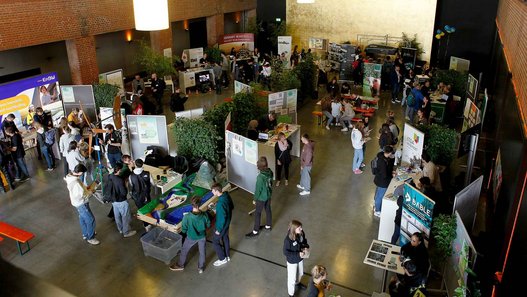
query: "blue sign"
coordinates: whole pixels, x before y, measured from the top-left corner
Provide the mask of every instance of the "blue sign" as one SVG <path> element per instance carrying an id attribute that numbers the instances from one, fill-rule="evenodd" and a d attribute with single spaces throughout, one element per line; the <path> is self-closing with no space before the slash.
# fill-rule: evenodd
<path id="1" fill-rule="evenodd" d="M 399 243 L 401 246 L 409 242 L 412 234 L 416 232 L 421 232 L 426 240 L 428 240 L 432 224 L 432 218 L 435 202 L 426 196 L 421 192 L 407 183 L 405 183 L 402 209 L 401 224 L 401 231 L 399 239 Z"/>

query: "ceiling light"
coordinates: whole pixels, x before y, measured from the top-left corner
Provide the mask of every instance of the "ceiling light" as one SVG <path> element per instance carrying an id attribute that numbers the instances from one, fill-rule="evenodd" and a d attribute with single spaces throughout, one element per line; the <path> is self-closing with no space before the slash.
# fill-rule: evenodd
<path id="1" fill-rule="evenodd" d="M 133 0 L 134 13 L 135 25 L 136 30 L 145 31 L 151 31 L 164 30 L 169 28 L 168 5 L 167 0 Z"/>

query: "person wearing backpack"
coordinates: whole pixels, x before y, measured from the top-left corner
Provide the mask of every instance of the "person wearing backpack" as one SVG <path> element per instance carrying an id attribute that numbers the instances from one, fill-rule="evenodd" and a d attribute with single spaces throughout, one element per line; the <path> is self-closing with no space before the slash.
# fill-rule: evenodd
<path id="1" fill-rule="evenodd" d="M 108 192 L 103 199 L 112 203 L 113 211 L 115 216 L 115 220 L 117 228 L 120 234 L 122 234 L 125 238 L 130 237 L 136 234 L 136 230 L 131 230 L 130 227 L 131 215 L 129 205 L 127 199 L 127 190 L 125 184 L 125 180 L 119 175 L 123 166 L 120 162 L 115 164 L 114 170 L 113 174 L 108 175 L 108 180 L 107 184 Z"/>
<path id="2" fill-rule="evenodd" d="M 421 87 L 418 83 L 412 90 L 410 94 L 407 98 L 407 107 L 405 112 L 405 116 L 406 120 L 409 120 L 411 124 L 412 123 L 414 122 L 414 117 L 417 110 L 422 106 L 424 97 L 420 91 Z"/>
<path id="3" fill-rule="evenodd" d="M 129 177 L 129 185 L 131 196 L 135 203 L 138 209 L 142 208 L 145 205 L 151 200 L 150 191 L 151 193 L 151 186 L 153 182 L 150 172 L 143 170 L 144 161 L 138 158 L 135 162 L 135 167 Z"/>
<path id="4" fill-rule="evenodd" d="M 249 238 L 254 237 L 259 235 L 261 216 L 262 210 L 266 209 L 265 210 L 266 214 L 266 222 L 265 229 L 269 232 L 272 228 L 272 223 L 271 202 L 272 190 L 273 174 L 272 170 L 268 168 L 267 158 L 262 156 L 259 159 L 257 163 L 257 167 L 260 172 L 257 177 L 256 185 L 255 189 L 254 198 L 256 209 L 254 215 L 254 225 L 253 230 L 245 235 L 245 236 Z"/>
<path id="5" fill-rule="evenodd" d="M 393 169 L 394 165 L 393 152 L 393 147 L 388 145 L 384 147 L 383 151 L 378 153 L 376 157 L 376 167 L 372 166 L 372 171 L 375 172 L 374 184 L 376 185 L 376 189 L 374 197 L 374 216 L 380 217 L 382 205 L 382 200 L 393 177 Z"/>
<path id="6" fill-rule="evenodd" d="M 79 220 L 83 237 L 89 244 L 94 245 L 101 244 L 95 237 L 95 230 L 96 224 L 94 216 L 89 205 L 89 196 L 92 194 L 80 180 L 80 176 L 84 174 L 88 169 L 82 164 L 78 164 L 71 173 L 67 175 L 64 179 L 66 181 L 72 206 L 77 209 L 79 216 Z"/>
<path id="7" fill-rule="evenodd" d="M 45 159 L 47 163 L 47 171 L 53 171 L 55 167 L 55 159 L 52 147 L 55 142 L 55 132 L 54 128 L 50 128 L 46 131 L 43 126 L 39 123 L 34 123 L 35 127 L 37 130 L 37 141 L 40 147 L 41 152 Z"/>
<path id="8" fill-rule="evenodd" d="M 68 175 L 69 171 L 69 166 L 66 158 L 71 141 L 75 141 L 75 137 L 76 136 L 71 133 L 71 129 L 68 125 L 63 128 L 63 133 L 60 137 L 59 142 L 59 150 L 63 157 L 64 167 L 64 177 Z"/>

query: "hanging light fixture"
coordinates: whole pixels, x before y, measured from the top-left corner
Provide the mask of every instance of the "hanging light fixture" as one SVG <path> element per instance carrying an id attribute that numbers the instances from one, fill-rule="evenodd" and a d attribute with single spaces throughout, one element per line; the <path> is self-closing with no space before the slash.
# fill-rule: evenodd
<path id="1" fill-rule="evenodd" d="M 168 5 L 167 0 L 133 0 L 134 13 L 135 25 L 135 29 L 141 31 L 151 31 L 164 30 L 169 28 Z"/>
<path id="2" fill-rule="evenodd" d="M 300 4 L 310 4 L 315 3 L 315 0 L 297 0 L 297 3 Z"/>

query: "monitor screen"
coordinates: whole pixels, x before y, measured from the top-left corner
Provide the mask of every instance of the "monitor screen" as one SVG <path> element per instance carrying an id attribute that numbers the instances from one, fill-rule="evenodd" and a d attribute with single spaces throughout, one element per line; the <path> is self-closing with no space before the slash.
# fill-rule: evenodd
<path id="1" fill-rule="evenodd" d="M 206 82 L 210 80 L 210 74 L 208 73 L 204 74 L 200 74 L 199 77 L 199 81 L 202 82 Z"/>
<path id="2" fill-rule="evenodd" d="M 259 132 L 258 139 L 263 140 L 268 140 L 269 138 L 269 134 L 267 133 L 260 133 Z"/>

